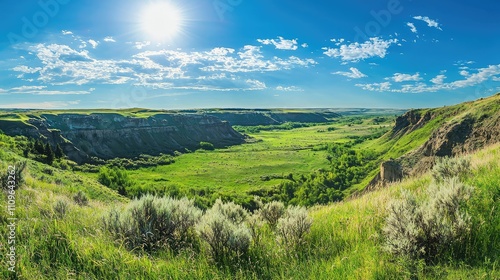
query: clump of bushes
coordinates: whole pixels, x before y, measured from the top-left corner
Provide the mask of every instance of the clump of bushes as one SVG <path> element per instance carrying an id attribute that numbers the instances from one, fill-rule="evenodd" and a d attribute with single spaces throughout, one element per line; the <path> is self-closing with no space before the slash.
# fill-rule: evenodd
<path id="1" fill-rule="evenodd" d="M 133 201 L 123 214 L 115 210 L 110 212 L 108 217 L 103 220 L 105 229 L 112 233 L 117 239 L 122 241 L 131 250 L 139 249 L 149 253 L 156 251 L 162 248 L 169 248 L 174 250 L 178 250 L 193 244 L 194 234 L 194 226 L 198 221 L 201 215 L 201 211 L 194 206 L 194 201 L 186 198 L 176 199 L 146 195 L 139 199 Z"/>
<path id="2" fill-rule="evenodd" d="M 146 195 L 141 198 L 134 200 L 124 211 L 112 210 L 103 220 L 104 229 L 113 235 L 115 239 L 125 245 L 129 250 L 149 253 L 164 249 L 168 249 L 176 252 L 181 249 L 192 248 L 195 252 L 199 252 L 200 246 L 204 243 L 208 252 L 217 264 L 236 264 L 256 256 L 249 253 L 252 245 L 255 250 L 254 254 L 259 254 L 265 234 L 272 234 L 268 237 L 276 237 L 280 245 L 284 246 L 287 253 L 299 249 L 305 242 L 305 238 L 310 229 L 312 221 L 308 216 L 306 208 L 294 206 L 287 208 L 280 202 L 271 202 L 264 205 L 260 200 L 256 202 L 261 209 L 251 214 L 243 207 L 232 202 L 224 202 L 220 199 L 216 200 L 215 204 L 204 213 L 194 205 L 194 201 L 186 198 L 178 199 Z"/>
<path id="3" fill-rule="evenodd" d="M 410 260 L 419 259 L 429 262 L 452 252 L 454 248 L 459 246 L 470 230 L 470 218 L 465 211 L 464 204 L 470 197 L 473 189 L 462 183 L 455 177 L 447 178 L 442 182 L 431 185 L 428 189 L 428 197 L 421 201 L 409 192 L 403 192 L 401 199 L 393 201 L 388 208 L 389 213 L 383 230 L 385 237 L 385 249 L 393 255 L 406 258 Z"/>
<path id="4" fill-rule="evenodd" d="M 471 167 L 470 160 L 465 157 L 459 157 L 453 158 L 446 157 L 442 158 L 438 158 L 436 163 L 433 168 L 431 173 L 433 178 L 436 182 L 443 182 L 445 179 L 463 175 L 469 173 Z"/>
<path id="5" fill-rule="evenodd" d="M 224 204 L 219 198 L 215 203 L 212 208 L 206 211 L 196 229 L 202 239 L 207 242 L 210 247 L 210 251 L 213 257 L 217 261 L 221 261 L 235 257 L 239 257 L 247 253 L 251 242 L 251 233 L 245 222 L 248 216 L 248 212 L 242 207 L 231 202 Z"/>

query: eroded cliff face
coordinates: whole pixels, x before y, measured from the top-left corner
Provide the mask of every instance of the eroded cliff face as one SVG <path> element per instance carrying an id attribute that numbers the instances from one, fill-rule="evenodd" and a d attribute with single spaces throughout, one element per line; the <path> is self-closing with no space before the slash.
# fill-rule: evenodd
<path id="1" fill-rule="evenodd" d="M 127 117 L 117 114 L 62 114 L 56 115 L 44 114 L 37 118 L 33 118 L 28 121 L 29 125 L 5 131 L 6 134 L 15 135 L 25 135 L 30 137 L 37 138 L 41 136 L 54 145 L 60 144 L 70 159 L 80 163 L 89 161 L 90 157 L 96 157 L 104 159 L 119 157 L 129 158 L 145 154 L 156 155 L 162 153 L 169 153 L 186 149 L 196 149 L 201 141 L 210 142 L 216 147 L 222 147 L 244 143 L 244 136 L 234 130 L 228 123 L 211 116 L 191 114 L 159 114 L 146 118 L 137 118 Z"/>
<path id="2" fill-rule="evenodd" d="M 412 110 L 398 117 L 390 136 L 396 139 L 423 127 L 436 118 L 440 117 L 439 126 L 432 131 L 429 137 L 421 146 L 394 160 L 382 163 L 379 174 L 367 185 L 367 190 L 401 179 L 405 176 L 417 176 L 430 170 L 435 163 L 437 157 L 452 157 L 473 152 L 486 146 L 500 142 L 500 94 L 491 97 L 461 104 L 447 108 L 435 109 L 425 111 L 417 110 Z M 384 176 L 387 170 L 395 170 L 402 176 Z"/>
<path id="3" fill-rule="evenodd" d="M 397 118 L 395 124 L 392 130 L 392 137 L 399 137 L 405 134 L 409 133 L 422 127 L 435 117 L 435 116 L 432 112 L 428 111 L 424 113 L 419 110 L 411 110 L 400 116 Z"/>
<path id="4" fill-rule="evenodd" d="M 276 112 L 270 110 L 258 109 L 260 110 L 243 110 L 231 112 L 227 111 L 219 112 L 208 112 L 207 114 L 227 121 L 232 125 L 252 126 L 263 125 L 277 125 L 288 122 L 317 123 L 323 123 L 327 122 L 331 119 L 341 117 L 338 113 L 331 112 Z"/>

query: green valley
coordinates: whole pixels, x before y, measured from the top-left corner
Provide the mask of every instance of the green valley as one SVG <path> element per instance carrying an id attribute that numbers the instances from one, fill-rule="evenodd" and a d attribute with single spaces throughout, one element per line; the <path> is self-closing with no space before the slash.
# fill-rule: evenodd
<path id="1" fill-rule="evenodd" d="M 3 170 L 1 200 L 15 205 L 13 212 L 2 212 L 0 219 L 6 225 L 16 218 L 15 232 L 6 226 L 1 228 L 2 244 L 14 239 L 15 255 L 10 247 L 2 246 L 2 255 L 14 256 L 17 273 L 13 275 L 5 265 L 0 268 L 1 279 L 216 279 L 496 279 L 500 277 L 499 262 L 500 172 L 499 119 L 500 93 L 486 99 L 442 108 L 411 110 L 400 115 L 390 111 L 376 113 L 355 111 L 332 117 L 324 122 L 286 122 L 253 126 L 231 125 L 212 116 L 205 118 L 202 113 L 163 112 L 138 118 L 130 116 L 117 117 L 118 112 L 95 113 L 71 112 L 6 112 L 1 115 L 0 166 Z M 124 131 L 129 134 L 138 133 L 140 137 L 131 136 L 126 144 L 118 137 L 104 145 L 78 153 L 92 138 L 104 139 L 119 125 L 129 126 Z M 155 143 L 154 149 L 134 152 L 126 149 Z M 160 152 L 164 144 L 156 136 L 175 146 Z M 214 137 L 225 140 L 223 144 L 213 141 Z M 182 136 L 187 130 L 198 134 Z M 71 159 L 89 159 L 79 163 Z M 165 119 L 168 125 L 157 124 Z M 110 157 L 127 154 L 131 157 Z M 117 150 L 123 143 L 124 151 Z"/>

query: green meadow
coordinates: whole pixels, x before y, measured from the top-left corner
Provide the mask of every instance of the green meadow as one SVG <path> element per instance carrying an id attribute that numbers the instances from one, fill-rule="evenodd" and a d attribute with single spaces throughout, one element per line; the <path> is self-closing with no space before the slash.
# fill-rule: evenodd
<path id="1" fill-rule="evenodd" d="M 290 173 L 296 178 L 320 169 L 328 169 L 327 151 L 320 149 L 321 146 L 331 143 L 345 143 L 357 137 L 368 137 L 388 130 L 392 120 L 390 118 L 383 123 L 374 123 L 372 117 L 364 117 L 358 125 L 342 122 L 285 130 L 261 131 L 257 133 L 249 133 L 250 138 L 247 144 L 209 151 L 201 150 L 176 156 L 173 164 L 127 171 L 135 186 L 143 191 L 168 190 L 172 188 L 200 190 L 205 189 L 234 196 L 240 196 L 253 190 L 265 190 L 277 185 Z"/>

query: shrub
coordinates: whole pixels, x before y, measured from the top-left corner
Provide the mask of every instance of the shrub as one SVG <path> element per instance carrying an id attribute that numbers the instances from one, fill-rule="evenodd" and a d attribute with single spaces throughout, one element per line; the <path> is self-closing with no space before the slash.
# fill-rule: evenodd
<path id="1" fill-rule="evenodd" d="M 7 189 L 8 185 L 8 182 L 13 180 L 14 178 L 15 184 L 15 189 L 18 189 L 23 183 L 24 185 L 24 175 L 27 164 L 26 160 L 21 162 L 17 162 L 14 166 L 16 167 L 15 168 L 14 174 L 10 174 L 7 172 L 3 172 L 1 176 L 0 177 L 0 182 L 1 186 L 0 188 L 5 189 Z M 9 171 L 11 170 L 10 168 Z"/>
<path id="2" fill-rule="evenodd" d="M 286 249 L 298 249 L 305 241 L 305 236 L 309 231 L 312 224 L 312 219 L 308 215 L 306 208 L 297 206 L 289 206 L 284 216 L 279 219 L 277 223 L 276 233 L 278 234 L 278 238 L 280 242 L 284 245 Z"/>
<path id="3" fill-rule="evenodd" d="M 81 206 L 85 206 L 88 205 L 88 199 L 84 192 L 80 191 L 72 197 L 75 202 L 76 203 Z"/>
<path id="4" fill-rule="evenodd" d="M 272 228 L 275 228 L 278 221 L 283 215 L 284 214 L 286 209 L 285 208 L 284 204 L 281 202 L 275 201 L 271 202 L 263 205 L 259 211 L 259 213 L 265 221 L 267 221 Z"/>
<path id="5" fill-rule="evenodd" d="M 99 171 L 98 180 L 100 183 L 114 190 L 118 191 L 119 194 L 125 196 L 127 192 L 126 190 L 132 185 L 132 181 L 130 180 L 126 171 L 117 167 L 107 168 L 109 167 L 102 167 Z"/>
<path id="6" fill-rule="evenodd" d="M 385 249 L 394 255 L 411 259 L 423 259 L 428 262 L 438 258 L 444 254 L 449 254 L 453 252 L 454 247 L 459 246 L 470 230 L 470 217 L 466 214 L 463 203 L 469 199 L 473 189 L 463 184 L 456 178 L 450 178 L 437 185 L 431 185 L 428 189 L 429 198 L 419 203 L 411 193 L 404 192 L 402 198 L 391 202 L 388 209 L 389 213 L 383 230 L 386 240 Z"/>
<path id="7" fill-rule="evenodd" d="M 235 257 L 239 257 L 245 254 L 248 250 L 251 240 L 251 234 L 244 222 L 249 214 L 240 206 L 233 203 L 223 203 L 219 198 L 212 208 L 207 210 L 200 222 L 197 226 L 197 230 L 201 238 L 209 244 L 211 254 L 216 261 L 221 261 Z"/>
<path id="8" fill-rule="evenodd" d="M 255 213 L 255 214 L 248 217 L 247 220 L 247 224 L 254 244 L 260 244 L 260 242 L 264 233 L 263 231 L 264 221 L 263 221 L 261 216 L 259 213 Z"/>
<path id="9" fill-rule="evenodd" d="M 58 200 L 54 205 L 53 207 L 56 217 L 60 219 L 64 218 L 68 210 L 68 203 L 64 200 Z"/>
<path id="10" fill-rule="evenodd" d="M 401 199 L 394 200 L 389 204 L 388 209 L 389 215 L 387 216 L 383 230 L 386 239 L 385 242 L 385 249 L 392 254 L 400 256 L 406 256 L 411 259 L 415 259 L 422 253 L 420 245 L 422 236 L 422 215 L 421 210 L 414 195 L 407 191 L 403 191 Z"/>
<path id="11" fill-rule="evenodd" d="M 166 197 L 159 197 L 147 195 L 139 199 L 132 201 L 123 214 L 116 211 L 111 211 L 108 217 L 104 219 L 104 228 L 114 234 L 116 238 L 124 242 L 129 249 L 139 249 L 148 252 L 152 252 L 165 247 L 175 250 L 182 248 L 187 247 L 194 238 L 193 233 L 194 226 L 201 215 L 201 211 L 194 206 L 194 201 L 184 198 L 179 200 Z"/>
<path id="12" fill-rule="evenodd" d="M 213 144 L 209 142 L 200 142 L 199 144 L 199 148 L 205 150 L 214 150 L 215 148 Z"/>
<path id="13" fill-rule="evenodd" d="M 443 158 L 438 158 L 436 163 L 431 172 L 433 177 L 436 182 L 442 182 L 448 178 L 459 177 L 466 174 L 470 171 L 470 160 L 464 157 L 460 157 L 454 158 L 445 157 Z"/>

